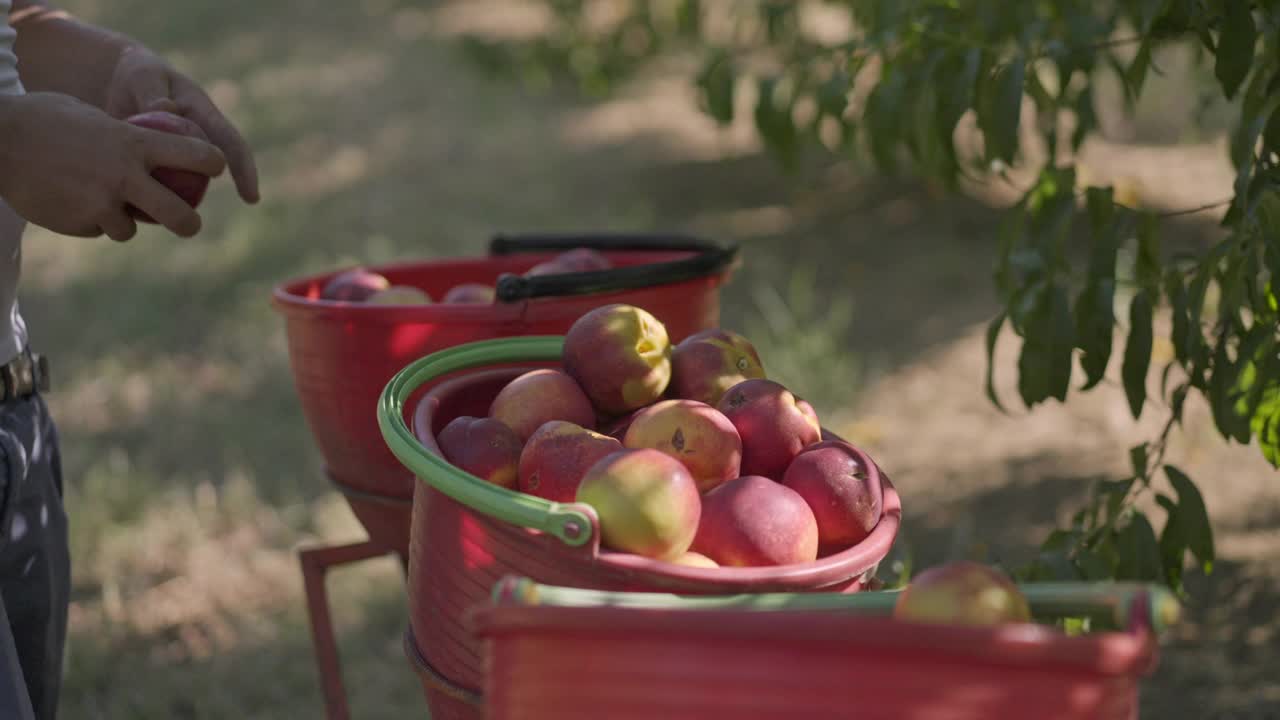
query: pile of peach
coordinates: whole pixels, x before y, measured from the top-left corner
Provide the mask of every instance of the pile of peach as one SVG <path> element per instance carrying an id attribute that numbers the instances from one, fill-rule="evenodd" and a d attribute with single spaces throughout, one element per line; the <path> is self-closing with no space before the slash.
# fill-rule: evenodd
<path id="1" fill-rule="evenodd" d="M 386 305 L 412 305 L 433 304 L 433 298 L 422 288 L 409 285 L 394 285 L 382 274 L 363 268 L 354 268 L 334 275 L 321 290 L 320 299 L 347 302 Z M 613 265 L 603 254 L 588 248 L 577 248 L 559 254 L 550 260 L 538 264 L 523 274 L 527 277 L 609 269 Z M 495 289 L 493 285 L 481 283 L 461 283 L 452 287 L 442 296 L 440 303 L 489 304 L 495 300 Z"/>
<path id="2" fill-rule="evenodd" d="M 484 481 L 556 502 L 582 502 L 595 508 L 604 548 L 694 566 L 766 566 L 809 562 L 860 542 L 880 520 L 882 497 L 874 460 L 846 442 L 822 440 L 820 422 L 812 406 L 766 375 L 757 351 L 745 337 L 722 328 L 702 331 L 673 346 L 662 323 L 643 308 L 616 303 L 593 310 L 579 318 L 564 337 L 563 370 L 539 369 L 517 376 L 494 397 L 486 417 L 458 416 L 436 438 L 446 460 Z"/>

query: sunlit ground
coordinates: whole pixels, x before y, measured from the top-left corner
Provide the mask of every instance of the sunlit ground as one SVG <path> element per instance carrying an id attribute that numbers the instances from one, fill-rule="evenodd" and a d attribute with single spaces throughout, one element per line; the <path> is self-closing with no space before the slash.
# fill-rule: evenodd
<path id="1" fill-rule="evenodd" d="M 813 163 L 789 177 L 760 153 L 746 125 L 722 134 L 694 109 L 687 84 L 663 71 L 617 98 L 594 106 L 484 81 L 449 44 L 463 29 L 521 33 L 537 27 L 536 13 L 494 19 L 501 3 L 79 0 L 64 5 L 144 39 L 206 84 L 254 143 L 263 175 L 263 204 L 246 209 L 221 180 L 206 199 L 202 237 L 181 241 L 149 228 L 127 246 L 30 233 L 22 301 L 37 344 L 53 357 L 70 497 L 75 586 L 64 718 L 312 718 L 322 713 L 295 552 L 299 545 L 364 537 L 341 498 L 328 490 L 293 390 L 280 320 L 268 306 L 269 289 L 282 279 L 347 263 L 479 253 L 495 231 L 620 229 L 689 231 L 743 242 L 745 265 L 724 294 L 724 322 L 755 339 L 771 373 L 813 400 L 828 425 L 870 448 L 903 492 L 908 520 L 899 549 L 924 562 L 941 559 L 951 545 L 993 557 L 1024 558 L 1049 525 L 1072 509 L 1092 477 L 1124 472 L 1125 448 L 1156 431 L 1159 407 L 1134 425 L 1117 384 L 1029 414 L 1015 408 L 1013 337 L 1001 338 L 998 385 L 1012 416 L 1001 416 L 982 396 L 982 326 L 995 308 L 989 280 L 996 212 L 980 203 L 949 200 L 922 187 Z M 1144 695 L 1152 717 L 1172 717 L 1175 709 L 1280 704 L 1280 686 L 1263 668 L 1277 666 L 1280 545 L 1277 477 L 1250 448 L 1225 448 L 1198 405 L 1174 458 L 1204 486 L 1224 558 L 1212 578 L 1191 577 L 1195 622 L 1179 633 Z M 334 573 L 330 583 L 354 718 L 424 717 L 426 705 L 399 649 L 405 609 L 399 566 L 387 558 Z M 1162 144 L 1091 147 L 1090 172 L 1126 184 L 1141 202 L 1162 208 L 1195 205 L 1230 194 L 1224 152 L 1212 137 L 1175 148 L 1159 111 L 1147 109 L 1134 126 L 1114 122 L 1111 134 L 1124 141 L 1156 137 Z M 1177 228 L 1187 243 L 1212 237 L 1212 227 L 1193 216 Z"/>

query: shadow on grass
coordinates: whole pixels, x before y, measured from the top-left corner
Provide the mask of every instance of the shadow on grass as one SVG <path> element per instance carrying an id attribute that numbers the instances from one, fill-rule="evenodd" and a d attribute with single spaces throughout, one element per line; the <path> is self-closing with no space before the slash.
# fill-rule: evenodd
<path id="1" fill-rule="evenodd" d="M 222 720 L 237 718 L 268 720 L 325 717 L 309 626 L 300 605 L 286 610 L 222 619 L 234 627 L 235 641 L 211 654 L 195 651 L 217 633 L 198 625 L 171 626 L 149 635 L 125 634 L 107 627 L 95 632 L 72 633 L 60 716 L 76 720 Z M 362 593 L 357 608 L 348 589 L 356 579 L 339 570 L 330 577 L 331 600 L 335 622 L 342 623 L 337 640 L 352 718 L 391 719 L 426 716 L 426 705 L 417 679 L 400 646 L 407 619 L 402 587 L 395 583 L 380 584 L 376 590 Z"/>

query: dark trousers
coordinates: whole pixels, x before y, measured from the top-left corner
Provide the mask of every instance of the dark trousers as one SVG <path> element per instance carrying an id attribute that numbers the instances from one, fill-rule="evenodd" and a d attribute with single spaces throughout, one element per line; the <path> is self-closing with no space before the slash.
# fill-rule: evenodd
<path id="1" fill-rule="evenodd" d="M 63 504 L 63 485 L 57 431 L 43 399 L 37 395 L 0 404 L 0 720 L 54 720 L 61 683 L 70 583 L 67 520 Z"/>

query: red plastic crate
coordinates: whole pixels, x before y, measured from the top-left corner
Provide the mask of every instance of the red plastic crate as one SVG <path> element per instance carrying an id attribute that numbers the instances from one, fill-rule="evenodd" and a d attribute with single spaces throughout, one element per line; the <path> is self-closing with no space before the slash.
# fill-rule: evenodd
<path id="1" fill-rule="evenodd" d="M 702 720 L 708 717 L 759 720 L 847 719 L 852 720 L 1130 720 L 1137 717 L 1139 681 L 1157 665 L 1157 643 L 1151 627 L 1148 598 L 1135 594 L 1126 629 L 1071 636 L 1044 625 L 1027 623 L 995 627 L 942 626 L 900 622 L 884 616 L 812 610 L 690 609 L 655 607 L 584 606 L 497 604 L 478 611 L 474 618 L 476 631 L 486 639 L 485 717 L 491 720 L 562 720 L 606 718 L 613 720 Z"/>

